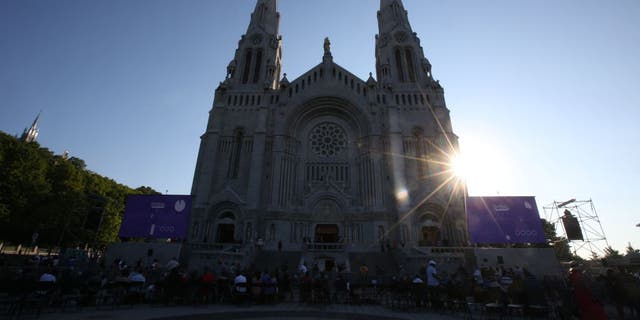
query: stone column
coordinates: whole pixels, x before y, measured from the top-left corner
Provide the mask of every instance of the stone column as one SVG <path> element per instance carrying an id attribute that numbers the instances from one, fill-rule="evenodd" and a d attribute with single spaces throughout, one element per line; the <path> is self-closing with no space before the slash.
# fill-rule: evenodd
<path id="1" fill-rule="evenodd" d="M 266 138 L 266 129 L 267 107 L 260 107 L 257 117 L 257 127 L 255 128 L 253 140 L 253 150 L 251 158 L 250 172 L 248 190 L 247 204 L 249 208 L 254 209 L 260 207 L 261 202 L 260 197 L 263 186 L 262 182 L 263 180 L 264 157 Z"/>

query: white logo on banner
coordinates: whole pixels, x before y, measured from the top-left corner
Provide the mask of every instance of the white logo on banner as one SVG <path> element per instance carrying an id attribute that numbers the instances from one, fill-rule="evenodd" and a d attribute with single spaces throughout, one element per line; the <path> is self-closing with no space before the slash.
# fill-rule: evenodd
<path id="1" fill-rule="evenodd" d="M 533 230 L 516 230 L 515 233 L 516 237 L 517 236 L 528 238 L 532 238 L 537 236 L 537 231 Z"/>
<path id="2" fill-rule="evenodd" d="M 532 205 L 527 201 L 524 201 L 524 204 L 525 208 L 530 210 L 532 209 Z"/>
<path id="3" fill-rule="evenodd" d="M 177 200 L 174 206 L 175 211 L 178 212 L 178 213 L 183 211 L 186 207 L 186 202 L 183 200 Z"/>

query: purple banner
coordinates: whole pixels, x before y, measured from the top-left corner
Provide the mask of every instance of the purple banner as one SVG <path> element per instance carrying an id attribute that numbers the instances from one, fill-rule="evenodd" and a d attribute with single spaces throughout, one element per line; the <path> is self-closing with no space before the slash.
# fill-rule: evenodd
<path id="1" fill-rule="evenodd" d="M 127 198 L 125 212 L 119 232 L 119 237 L 160 238 L 184 239 L 186 236 L 186 230 L 191 208 L 191 195 L 129 195 Z"/>
<path id="2" fill-rule="evenodd" d="M 535 199 L 535 197 L 505 197 L 498 196 L 494 197 L 468 197 L 466 201 L 470 243 L 542 243 L 546 242 Z"/>

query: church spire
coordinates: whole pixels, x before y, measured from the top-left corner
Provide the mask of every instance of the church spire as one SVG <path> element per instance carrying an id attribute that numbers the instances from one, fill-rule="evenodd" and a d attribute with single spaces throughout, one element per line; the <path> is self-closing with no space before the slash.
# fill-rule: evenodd
<path id="1" fill-rule="evenodd" d="M 404 8 L 403 4 L 401 0 L 380 0 L 380 10 L 378 13 L 378 18 L 379 28 L 380 32 L 389 32 L 395 29 L 401 28 L 408 32 L 412 33 L 411 27 L 408 20 L 407 12 Z"/>
<path id="2" fill-rule="evenodd" d="M 227 76 L 220 88 L 224 89 L 233 88 L 241 88 L 254 89 L 258 88 L 269 89 L 277 89 L 280 76 L 282 51 L 281 46 L 281 37 L 279 33 L 279 25 L 280 15 L 277 9 L 277 0 L 257 0 L 256 5 L 246 32 L 241 38 L 233 60 L 229 64 L 227 68 Z"/>
<path id="3" fill-rule="evenodd" d="M 39 133 L 39 131 L 37 127 L 39 122 L 39 119 L 41 112 L 39 112 L 31 126 L 27 129 L 28 128 L 25 128 L 21 137 L 21 141 L 22 140 L 26 142 L 31 142 L 35 141 Z"/>
<path id="4" fill-rule="evenodd" d="M 261 30 L 268 34 L 276 35 L 279 31 L 279 12 L 277 12 L 277 0 L 258 0 L 256 4 L 255 8 L 251 16 L 251 20 L 249 26 L 247 30 L 247 34 L 251 33 L 254 30 Z"/>
<path id="5" fill-rule="evenodd" d="M 401 0 L 380 0 L 380 9 L 377 13 L 379 32 L 376 36 L 376 63 L 377 77 L 381 84 L 388 88 L 399 85 L 429 82 L 433 80 L 431 76 L 431 65 L 425 57 L 418 36 L 413 31 L 409 22 L 408 15 Z"/>

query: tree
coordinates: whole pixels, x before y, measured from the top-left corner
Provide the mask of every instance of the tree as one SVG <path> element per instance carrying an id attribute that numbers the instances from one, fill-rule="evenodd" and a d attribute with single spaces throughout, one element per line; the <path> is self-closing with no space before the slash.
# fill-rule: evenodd
<path id="1" fill-rule="evenodd" d="M 622 256 L 619 252 L 619 251 L 614 249 L 610 246 L 608 246 L 604 248 L 604 257 L 602 258 L 608 259 L 612 258 L 616 259 L 618 258 L 622 258 Z"/>
<path id="2" fill-rule="evenodd" d="M 628 244 L 626 248 L 626 255 L 629 255 L 636 254 L 640 251 L 634 248 L 633 248 L 630 242 L 628 242 Z"/>
<path id="3" fill-rule="evenodd" d="M 570 248 L 568 240 L 565 238 L 557 236 L 556 229 L 554 224 L 544 219 L 541 219 L 542 224 L 545 235 L 550 244 L 553 248 L 557 258 L 562 261 L 568 261 L 575 260 L 576 256 L 572 254 Z"/>
<path id="4" fill-rule="evenodd" d="M 158 195 L 162 194 L 147 186 L 141 186 L 135 189 L 135 190 L 141 194 L 152 195 Z"/>
<path id="5" fill-rule="evenodd" d="M 86 169 L 85 161 L 75 157 L 67 159 L 63 156 L 55 155 L 46 148 L 41 148 L 37 142 L 26 143 L 0 131 L 0 240 L 7 240 L 19 243 L 29 243 L 34 232 L 39 232 L 39 244 L 50 245 L 78 245 L 97 241 L 104 243 L 115 241 L 123 213 L 127 194 L 160 194 L 150 187 L 130 188 Z"/>

